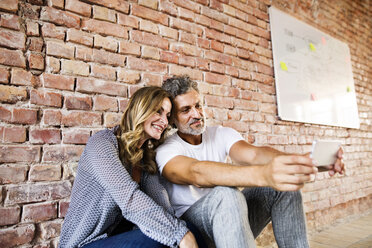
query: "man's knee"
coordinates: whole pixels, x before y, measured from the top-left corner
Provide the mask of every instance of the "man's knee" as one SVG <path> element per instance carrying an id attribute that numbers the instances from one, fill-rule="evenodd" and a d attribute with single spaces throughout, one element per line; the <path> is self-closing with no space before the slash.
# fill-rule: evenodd
<path id="1" fill-rule="evenodd" d="M 212 196 L 214 201 L 220 206 L 229 207 L 240 207 L 246 208 L 246 203 L 245 198 L 241 191 L 236 188 L 232 187 L 228 187 L 218 186 L 212 190 L 211 195 Z"/>

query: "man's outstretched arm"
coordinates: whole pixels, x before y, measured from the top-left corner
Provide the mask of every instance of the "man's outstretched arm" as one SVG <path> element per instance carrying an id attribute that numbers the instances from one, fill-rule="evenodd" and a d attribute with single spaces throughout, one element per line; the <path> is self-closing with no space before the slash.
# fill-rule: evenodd
<path id="1" fill-rule="evenodd" d="M 172 182 L 178 184 L 191 184 L 200 187 L 229 186 L 245 187 L 252 186 L 261 187 L 268 186 L 283 191 L 293 191 L 298 190 L 303 187 L 304 183 L 311 180 L 311 174 L 316 173 L 317 169 L 310 158 L 306 156 L 293 155 L 283 156 L 277 156 L 266 163 L 262 165 L 241 166 L 209 161 L 201 161 L 184 156 L 179 155 L 171 159 L 163 168 L 162 175 Z"/>

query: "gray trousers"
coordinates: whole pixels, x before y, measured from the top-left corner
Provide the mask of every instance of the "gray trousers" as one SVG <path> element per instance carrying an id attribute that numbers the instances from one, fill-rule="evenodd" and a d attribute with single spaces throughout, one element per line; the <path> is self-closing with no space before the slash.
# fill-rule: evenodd
<path id="1" fill-rule="evenodd" d="M 242 191 L 231 187 L 219 187 L 214 188 L 209 194 L 200 199 L 189 208 L 182 216 L 183 219 L 191 222 L 198 227 L 203 234 L 210 247 L 225 248 L 243 248 L 247 247 L 251 248 L 256 247 L 255 243 L 255 239 L 269 222 L 272 221 L 275 238 L 277 243 L 280 248 L 308 248 L 305 218 L 303 208 L 301 192 L 281 192 L 268 188 L 247 188 Z"/>

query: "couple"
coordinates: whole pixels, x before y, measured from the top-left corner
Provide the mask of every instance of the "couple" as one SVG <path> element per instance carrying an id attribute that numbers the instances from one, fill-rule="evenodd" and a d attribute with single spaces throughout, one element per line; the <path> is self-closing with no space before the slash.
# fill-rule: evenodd
<path id="1" fill-rule="evenodd" d="M 306 228 L 301 196 L 299 191 L 317 172 L 314 162 L 306 155 L 295 155 L 285 154 L 269 147 L 256 147 L 245 142 L 241 135 L 233 129 L 224 127 L 206 127 L 201 99 L 195 82 L 184 76 L 169 78 L 163 84 L 163 89 L 158 87 L 144 87 L 134 93 L 123 116 L 120 126 L 113 129 L 101 131 L 91 137 L 81 157 L 71 196 L 70 206 L 63 225 L 60 241 L 60 248 L 69 247 L 203 247 L 209 246 L 224 247 L 255 247 L 255 238 L 272 219 L 275 237 L 279 247 L 308 247 Z M 330 167 L 330 176 L 336 172 L 343 173 L 342 149 L 336 163 Z M 169 120 L 179 129 L 164 142 L 164 135 L 168 128 Z M 237 165 L 224 163 L 228 155 Z M 242 192 L 235 187 L 244 187 Z"/>

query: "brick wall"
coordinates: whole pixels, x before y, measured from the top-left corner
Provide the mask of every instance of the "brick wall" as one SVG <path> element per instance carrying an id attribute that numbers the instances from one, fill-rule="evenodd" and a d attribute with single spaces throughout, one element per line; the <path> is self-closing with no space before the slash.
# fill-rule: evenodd
<path id="1" fill-rule="evenodd" d="M 56 247 L 61 227 L 67 208 L 77 162 L 89 137 L 98 130 L 117 124 L 131 94 L 142 85 L 160 85 L 163 80 L 171 75 L 188 74 L 200 83 L 209 123 L 233 127 L 242 133 L 249 142 L 258 145 L 270 145 L 287 152 L 308 152 L 315 138 L 341 139 L 344 143 L 347 175 L 331 178 L 325 173 L 320 173 L 316 182 L 309 184 L 303 189 L 304 202 L 310 230 L 320 229 L 338 219 L 359 214 L 372 208 L 372 70 L 371 66 L 372 48 L 372 3 L 368 1 L 232 0 L 131 0 L 0 0 L 0 241 L 1 247 Z M 268 10 L 269 5 L 274 5 L 342 41 L 347 43 L 350 48 L 361 126 L 359 130 L 280 121 L 277 117 Z M 263 245 L 269 245 L 273 238 L 268 229 L 258 241 Z"/>

